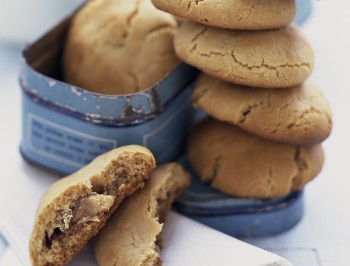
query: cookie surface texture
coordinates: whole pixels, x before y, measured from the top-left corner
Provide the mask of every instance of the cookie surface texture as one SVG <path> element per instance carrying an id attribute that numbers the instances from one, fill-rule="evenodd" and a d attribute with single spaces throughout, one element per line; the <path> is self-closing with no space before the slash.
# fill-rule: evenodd
<path id="1" fill-rule="evenodd" d="M 152 0 L 156 7 L 162 10 L 181 17 L 203 24 L 211 26 L 230 29 L 253 30 L 273 29 L 285 26 L 291 23 L 296 13 L 296 5 L 295 0 L 280 0 L 276 1 L 256 0 L 206 0 L 202 1 L 184 0 Z"/>
<path id="2" fill-rule="evenodd" d="M 288 26 L 282 29 L 265 31 L 244 31 L 219 29 L 206 26 L 191 22 L 184 22 L 180 27 L 175 37 L 175 48 L 176 52 L 181 59 L 189 64 L 198 68 L 209 75 L 237 84 L 262 88 L 284 88 L 298 85 L 307 79 L 310 75 L 312 71 L 314 63 L 314 54 L 311 46 L 299 30 L 294 26 Z"/>
<path id="3" fill-rule="evenodd" d="M 332 128 L 332 117 L 330 107 L 321 91 L 311 81 L 307 81 L 300 85 L 284 90 L 265 90 L 237 85 L 216 79 L 204 74 L 202 74 L 197 81 L 195 87 L 192 98 L 195 106 L 201 108 L 212 117 L 238 126 L 244 130 L 267 139 L 287 143 L 298 145 L 309 145 L 322 142 L 330 135 Z"/>
<path id="4" fill-rule="evenodd" d="M 143 186 L 151 171 L 155 166 L 155 159 L 148 149 L 140 146 L 131 145 L 115 149 L 98 157 L 88 165 L 73 174 L 54 183 L 44 195 L 39 204 L 33 230 L 30 239 L 30 255 L 33 266 L 63 265 L 69 262 L 78 251 L 84 246 L 87 241 L 99 231 L 124 198 Z"/>
<path id="5" fill-rule="evenodd" d="M 320 144 L 307 147 L 301 147 L 274 142 L 263 139 L 247 133 L 235 126 L 209 118 L 207 118 L 199 123 L 191 134 L 188 144 L 188 160 L 195 171 L 202 181 L 210 182 L 212 187 L 226 193 L 234 196 L 266 199 L 274 197 L 284 196 L 290 192 L 301 189 L 321 171 L 324 159 L 322 148 Z"/>
<path id="6" fill-rule="evenodd" d="M 153 5 L 150 0 L 91 0 L 73 17 L 64 48 L 63 63 L 64 78 L 69 83 L 97 93 L 110 94 L 124 94 L 136 92 L 153 87 L 175 68 L 179 64 L 179 60 L 175 54 L 173 45 L 174 33 L 177 27 L 176 19 L 171 15 L 157 9 Z"/>
<path id="7" fill-rule="evenodd" d="M 116 212 L 108 222 L 106 226 L 97 237 L 96 248 L 95 247 L 97 261 L 100 266 L 111 266 L 115 265 L 126 266 L 157 265 L 161 265 L 161 260 L 159 252 L 159 243 L 163 224 L 166 214 L 175 198 L 189 185 L 189 176 L 184 171 L 181 166 L 175 163 L 169 163 L 156 168 L 152 173 L 144 188 L 140 190 L 123 202 Z"/>

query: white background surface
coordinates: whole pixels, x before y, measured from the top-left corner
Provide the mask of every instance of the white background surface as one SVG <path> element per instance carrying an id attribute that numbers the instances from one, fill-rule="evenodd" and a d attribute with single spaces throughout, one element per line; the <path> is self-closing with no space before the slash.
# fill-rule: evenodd
<path id="1" fill-rule="evenodd" d="M 49 28 L 50 28 L 60 21 L 62 17 L 66 16 L 68 14 L 83 2 L 85 0 L 9 0 L 0 0 L 0 38 L 5 38 L 18 43 L 25 41 L 31 41 L 35 40 L 36 36 L 43 34 Z"/>
<path id="2" fill-rule="evenodd" d="M 350 87 L 349 83 L 350 69 L 350 3 L 345 0 L 321 0 L 314 2 L 314 12 L 311 19 L 303 26 L 303 30 L 315 49 L 316 57 L 316 64 L 312 79 L 322 88 L 332 107 L 334 118 L 334 128 L 331 136 L 324 144 L 326 160 L 322 173 L 311 183 L 306 187 L 305 214 L 301 222 L 293 229 L 283 234 L 263 239 L 248 240 L 253 244 L 272 250 L 287 257 L 297 266 L 346 266 L 350 265 L 349 255 L 350 251 L 350 178 L 348 170 L 350 165 L 350 156 L 348 156 L 350 145 L 350 102 Z M 0 112 L 1 116 L 0 139 L 1 152 L 0 157 L 1 177 L 0 193 L 1 197 L 0 206 L 0 226 L 10 226 L 3 223 L 6 215 L 18 216 L 17 224 L 18 228 L 25 227 L 32 223 L 24 219 L 33 219 L 34 215 L 32 208 L 27 208 L 23 201 L 16 201 L 22 191 L 37 180 L 49 184 L 54 180 L 53 176 L 45 177 L 45 172 L 33 168 L 20 159 L 18 150 L 20 142 L 20 112 L 21 108 L 20 97 L 20 91 L 17 80 L 20 63 L 20 47 L 2 43 L 0 42 Z M 16 184 L 17 188 L 9 187 L 11 180 L 25 173 L 31 174 Z M 37 202 L 41 194 L 39 188 L 37 193 L 30 193 L 36 195 L 25 200 L 31 202 Z M 23 246 L 27 239 L 11 239 Z"/>
<path id="3" fill-rule="evenodd" d="M 311 19 L 303 26 L 303 31 L 313 45 L 316 55 L 316 63 L 314 72 L 311 78 L 322 88 L 332 107 L 334 126 L 331 136 L 324 144 L 326 160 L 322 173 L 306 187 L 305 214 L 301 222 L 292 230 L 284 234 L 271 238 L 249 241 L 262 247 L 280 250 L 280 254 L 288 256 L 305 256 L 307 260 L 303 261 L 295 257 L 292 261 L 295 265 L 310 266 L 346 266 L 350 265 L 350 176 L 349 172 L 350 160 L 349 152 L 350 144 L 350 85 L 349 81 L 350 75 L 350 2 L 345 0 L 322 0 L 314 2 L 314 12 Z"/>

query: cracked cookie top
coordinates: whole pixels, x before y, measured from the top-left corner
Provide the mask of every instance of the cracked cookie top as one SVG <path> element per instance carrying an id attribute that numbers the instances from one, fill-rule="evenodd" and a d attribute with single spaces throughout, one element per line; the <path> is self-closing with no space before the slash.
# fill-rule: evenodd
<path id="1" fill-rule="evenodd" d="M 306 80 L 311 74 L 314 63 L 314 56 L 313 49 L 303 35 L 296 27 L 291 25 L 281 29 L 262 31 L 243 31 L 214 28 L 191 22 L 182 23 L 175 37 L 175 50 L 179 57 L 186 62 L 198 68 L 209 75 L 237 84 L 262 88 L 284 88 L 294 86 L 299 84 Z"/>
<path id="2" fill-rule="evenodd" d="M 280 28 L 291 23 L 296 13 L 296 5 L 295 0 L 276 0 L 272 1 L 262 0 L 151 0 L 157 8 L 175 15 L 181 17 L 203 24 L 211 26 L 230 29 L 253 30 L 260 30 Z"/>
<path id="3" fill-rule="evenodd" d="M 230 195 L 244 197 L 263 198 L 261 199 L 283 196 L 292 191 L 298 190 L 302 188 L 320 172 L 324 161 L 324 156 L 322 148 L 320 144 L 304 147 L 297 146 L 270 141 L 248 133 L 233 125 L 215 120 L 211 118 L 206 118 L 196 126 L 190 136 L 188 143 L 188 160 L 195 171 L 202 181 L 210 182 L 212 187 Z"/>
<path id="4" fill-rule="evenodd" d="M 244 130 L 267 139 L 287 143 L 298 145 L 308 145 L 322 142 L 330 135 L 332 128 L 332 117 L 329 105 L 323 94 L 311 81 L 307 81 L 300 85 L 284 90 L 265 90 L 233 84 L 202 74 L 197 81 L 195 87 L 192 97 L 193 102 L 195 106 L 201 108 L 211 116 L 221 121 L 225 121 L 238 126 Z"/>
<path id="5" fill-rule="evenodd" d="M 91 0 L 73 17 L 64 48 L 63 63 L 63 71 L 65 80 L 69 83 L 98 93 L 111 94 L 124 94 L 137 92 L 152 87 L 173 70 L 180 62 L 175 54 L 173 45 L 174 33 L 177 27 L 176 19 L 171 15 L 156 9 L 150 0 Z"/>

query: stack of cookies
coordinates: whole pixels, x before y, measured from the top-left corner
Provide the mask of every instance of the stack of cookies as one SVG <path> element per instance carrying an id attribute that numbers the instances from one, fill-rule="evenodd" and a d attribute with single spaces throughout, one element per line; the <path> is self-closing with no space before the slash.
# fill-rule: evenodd
<path id="1" fill-rule="evenodd" d="M 291 23 L 296 13 L 296 5 L 294 0 L 218 0 L 214 1 L 170 0 L 152 0 L 156 7 L 175 15 L 189 20 L 182 23 L 175 38 L 175 49 L 178 56 L 184 61 L 203 71 L 196 84 L 193 94 L 193 101 L 195 106 L 204 110 L 209 116 L 195 127 L 188 141 L 188 160 L 202 181 L 210 182 L 212 187 L 229 194 L 242 197 L 269 198 L 283 196 L 292 191 L 301 189 L 320 172 L 324 159 L 321 143 L 329 136 L 332 128 L 332 121 L 330 108 L 322 93 L 308 78 L 311 74 L 314 63 L 313 49 L 298 28 Z"/>

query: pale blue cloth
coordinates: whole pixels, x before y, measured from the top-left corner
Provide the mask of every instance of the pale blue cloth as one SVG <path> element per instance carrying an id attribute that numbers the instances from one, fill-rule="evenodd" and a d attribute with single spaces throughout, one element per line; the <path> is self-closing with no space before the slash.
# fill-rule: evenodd
<path id="1" fill-rule="evenodd" d="M 0 261 L 1 263 L 1 258 L 5 252 L 7 247 L 8 247 L 7 241 L 5 240 L 1 234 L 0 235 Z"/>

